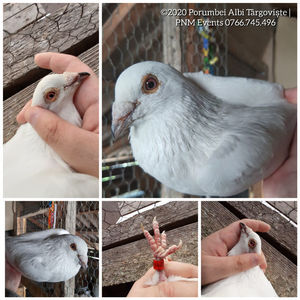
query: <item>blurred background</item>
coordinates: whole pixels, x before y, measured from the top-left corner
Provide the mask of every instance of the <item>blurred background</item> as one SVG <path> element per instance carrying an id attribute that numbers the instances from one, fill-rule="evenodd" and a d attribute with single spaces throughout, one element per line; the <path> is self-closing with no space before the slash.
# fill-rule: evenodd
<path id="1" fill-rule="evenodd" d="M 206 73 L 224 76 L 238 76 L 262 79 L 282 84 L 286 88 L 295 87 L 297 83 L 297 4 L 284 3 L 268 4 L 124 4 L 103 4 L 102 20 L 103 24 L 103 38 L 102 119 L 103 133 L 102 137 L 103 153 L 102 175 L 103 185 L 103 197 L 191 197 L 173 191 L 162 185 L 149 175 L 144 173 L 132 156 L 127 133 L 113 144 L 111 132 L 111 109 L 114 98 L 114 85 L 121 72 L 132 64 L 142 61 L 149 60 L 160 61 L 169 64 L 183 72 L 196 72 L 202 70 Z M 260 26 L 217 26 L 208 28 L 207 26 L 175 26 L 175 17 L 161 16 L 160 11 L 164 8 L 174 9 L 217 10 L 243 9 L 252 8 L 256 10 L 265 10 L 282 9 L 287 10 L 290 17 L 251 17 L 261 22 L 265 19 L 270 20 Z M 257 185 L 237 197 L 261 197 L 261 185 Z M 204 20 L 216 21 L 225 19 L 225 17 L 205 17 Z M 192 20 L 200 17 L 181 17 L 181 21 Z M 232 17 L 238 20 L 249 18 L 249 16 L 239 17 Z"/>

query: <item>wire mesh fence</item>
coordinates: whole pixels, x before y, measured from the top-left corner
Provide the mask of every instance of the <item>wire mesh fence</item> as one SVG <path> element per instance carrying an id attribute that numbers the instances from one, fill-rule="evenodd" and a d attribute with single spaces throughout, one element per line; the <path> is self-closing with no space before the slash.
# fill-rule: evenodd
<path id="1" fill-rule="evenodd" d="M 50 228 L 58 228 L 67 229 L 70 233 L 78 236 L 84 240 L 88 247 L 88 266 L 87 270 L 80 270 L 75 277 L 75 281 L 74 290 L 69 291 L 69 295 L 66 295 L 66 284 L 62 283 L 35 283 L 39 288 L 43 296 L 51 297 L 68 296 L 83 297 L 94 297 L 99 296 L 98 286 L 99 286 L 99 225 L 99 201 L 62 201 L 36 202 L 17 202 L 15 205 L 17 218 L 15 221 L 18 234 L 46 230 Z M 35 295 L 29 294 L 29 296 L 37 296 Z M 73 221 L 69 221 L 70 217 Z M 68 229 L 73 227 L 73 230 Z"/>
<path id="2" fill-rule="evenodd" d="M 164 53 L 167 47 L 164 38 L 164 23 L 169 18 L 160 14 L 166 4 L 131 4 L 103 4 L 103 68 L 102 77 L 103 89 L 102 93 L 103 101 L 102 114 L 103 142 L 103 197 L 161 197 L 161 184 L 143 171 L 134 160 L 127 135 L 113 143 L 111 132 L 111 109 L 114 96 L 114 86 L 118 77 L 123 70 L 135 63 L 142 61 L 151 60 L 165 62 Z M 176 26 L 180 29 L 179 40 L 181 72 L 194 72 L 202 70 L 207 73 L 218 75 L 227 75 L 227 27 L 214 27 L 200 26 Z M 223 9 L 225 4 L 180 4 L 179 9 Z M 180 20 L 187 21 L 188 17 L 181 17 Z M 176 28 L 175 19 L 173 27 Z M 213 20 L 214 16 L 209 18 Z"/>

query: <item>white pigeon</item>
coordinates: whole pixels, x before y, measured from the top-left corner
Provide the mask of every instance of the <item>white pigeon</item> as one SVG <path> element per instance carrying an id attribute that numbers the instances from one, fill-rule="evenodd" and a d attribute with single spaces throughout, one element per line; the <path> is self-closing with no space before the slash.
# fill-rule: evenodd
<path id="1" fill-rule="evenodd" d="M 208 297 L 279 297 L 259 266 L 257 266 L 248 270 L 226 278 L 209 285 L 202 290 L 202 295 Z M 247 253 L 261 253 L 261 240 L 258 234 L 257 234 L 250 228 L 243 223 L 240 223 L 241 229 L 241 235 L 238 243 L 228 252 L 228 256 L 232 256 Z"/>
<path id="2" fill-rule="evenodd" d="M 115 99 L 112 110 L 112 131 L 116 139 L 130 126 L 130 141 L 134 157 L 145 171 L 170 188 L 183 193 L 196 195 L 229 196 L 242 192 L 260 180 L 270 176 L 283 162 L 287 156 L 289 147 L 296 125 L 296 107 L 284 100 L 283 89 L 280 85 L 259 80 L 233 77 L 221 77 L 197 73 L 181 73 L 168 65 L 159 62 L 145 61 L 131 66 L 121 73 L 115 85 Z"/>
<path id="3" fill-rule="evenodd" d="M 14 137 L 7 142 L 4 146 L 3 152 L 4 158 L 3 162 L 4 166 L 3 174 L 4 180 L 4 197 L 53 197 L 57 198 L 64 197 L 74 198 L 79 197 L 98 197 L 99 193 L 99 184 L 97 178 L 89 175 L 77 173 L 65 162 L 59 156 L 46 142 L 44 142 L 30 124 L 26 123 L 18 129 Z M 34 92 L 32 102 L 32 106 L 39 106 L 52 111 L 65 120 L 81 128 L 82 120 L 73 102 L 73 98 L 74 94 L 84 79 L 90 75 L 86 72 L 76 73 L 66 72 L 62 74 L 52 74 L 45 77 L 38 84 Z"/>
<path id="4" fill-rule="evenodd" d="M 87 255 L 88 249 L 85 241 L 77 236 L 71 234 L 67 231 L 62 229 L 50 229 L 48 230 L 35 232 L 7 238 L 5 244 L 6 259 L 10 265 L 27 278 L 39 282 L 58 282 L 65 281 L 73 277 L 77 274 L 82 266 L 86 270 L 88 259 Z"/>

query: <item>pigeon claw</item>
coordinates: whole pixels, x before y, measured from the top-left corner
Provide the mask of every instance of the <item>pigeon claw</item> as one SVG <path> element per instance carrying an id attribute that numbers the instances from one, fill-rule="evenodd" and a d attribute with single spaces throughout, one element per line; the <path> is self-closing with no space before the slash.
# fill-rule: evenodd
<path id="1" fill-rule="evenodd" d="M 181 239 L 178 245 L 173 245 L 168 248 L 167 247 L 167 237 L 165 232 L 164 230 L 161 234 L 159 230 L 159 225 L 156 219 L 156 217 L 154 217 L 153 221 L 153 225 L 154 237 L 151 236 L 149 232 L 142 227 L 143 232 L 149 244 L 154 256 L 156 260 L 161 260 L 165 259 L 170 255 L 174 253 L 181 248 L 182 244 L 182 243 Z"/>

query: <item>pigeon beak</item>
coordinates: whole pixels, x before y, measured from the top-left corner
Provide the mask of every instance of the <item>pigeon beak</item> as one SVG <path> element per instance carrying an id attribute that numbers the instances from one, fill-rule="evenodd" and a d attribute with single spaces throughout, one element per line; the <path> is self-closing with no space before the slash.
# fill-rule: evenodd
<path id="1" fill-rule="evenodd" d="M 125 110 L 126 112 L 124 113 L 124 109 L 122 115 L 114 113 L 114 111 L 117 107 L 114 103 L 113 110 L 113 119 L 111 129 L 114 141 L 116 141 L 131 125 L 134 121 L 133 117 L 133 113 L 138 105 L 141 103 L 137 101 L 133 102 L 126 102 L 126 106 L 125 104 L 123 108 L 127 108 Z"/>
<path id="2" fill-rule="evenodd" d="M 88 258 L 87 256 L 79 255 L 78 254 L 78 258 L 81 266 L 85 271 L 87 268 Z"/>
<path id="3" fill-rule="evenodd" d="M 248 237 L 247 227 L 244 223 L 240 222 L 241 234 L 243 233 L 247 235 Z"/>
<path id="4" fill-rule="evenodd" d="M 64 76 L 65 76 L 66 83 L 64 86 L 65 89 L 69 87 L 77 87 L 81 84 L 83 80 L 90 76 L 91 75 L 87 72 L 81 72 L 77 73 L 69 72 L 64 72 Z"/>
<path id="5" fill-rule="evenodd" d="M 116 141 L 125 131 L 125 130 L 129 128 L 133 121 L 132 119 L 132 115 L 133 111 L 132 111 L 121 117 L 116 120 L 113 120 L 111 128 L 112 133 L 114 141 Z"/>
<path id="6" fill-rule="evenodd" d="M 86 78 L 90 76 L 90 73 L 86 72 L 79 72 L 78 75 L 78 79 L 76 79 L 80 82 Z"/>

